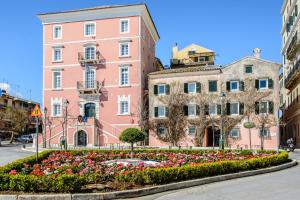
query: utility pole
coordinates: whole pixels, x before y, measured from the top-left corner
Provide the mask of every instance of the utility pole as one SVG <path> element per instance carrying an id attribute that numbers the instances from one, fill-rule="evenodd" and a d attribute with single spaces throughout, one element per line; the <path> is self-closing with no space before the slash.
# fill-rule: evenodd
<path id="1" fill-rule="evenodd" d="M 67 132 L 68 126 L 68 108 L 69 102 L 67 99 L 64 101 L 65 107 L 65 139 L 64 137 L 65 141 L 65 150 L 67 150 L 68 140 L 67 141 L 68 136 Z"/>
<path id="2" fill-rule="evenodd" d="M 47 131 L 46 133 L 47 122 L 46 124 L 47 118 L 47 109 L 45 106 L 44 111 L 44 131 L 43 144 L 43 148 L 46 148 L 46 135 Z"/>
<path id="3" fill-rule="evenodd" d="M 221 100 L 221 126 L 220 141 L 221 145 L 220 145 L 222 150 L 224 150 L 224 124 L 223 120 L 224 114 L 224 103 L 225 105 L 224 101 L 225 101 L 224 97 L 226 96 L 224 92 L 221 92 L 220 96 Z"/>

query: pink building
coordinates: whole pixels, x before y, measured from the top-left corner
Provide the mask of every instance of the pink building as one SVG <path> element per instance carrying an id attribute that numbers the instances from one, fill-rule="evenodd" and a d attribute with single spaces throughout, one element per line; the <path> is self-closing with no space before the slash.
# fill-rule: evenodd
<path id="1" fill-rule="evenodd" d="M 144 92 L 148 85 L 146 81 L 147 74 L 156 70 L 155 53 L 155 43 L 160 39 L 154 23 L 145 4 L 137 4 L 133 5 L 107 6 L 43 14 L 38 15 L 43 25 L 43 105 L 48 109 L 48 118 L 46 129 L 46 141 L 53 146 L 58 146 L 64 137 L 69 146 L 102 146 L 113 143 L 119 143 L 118 137 L 121 131 L 129 127 L 138 127 L 139 119 L 139 111 L 143 103 Z M 66 111 L 68 117 L 67 124 L 65 119 Z M 84 120 L 77 120 L 81 115 Z"/>

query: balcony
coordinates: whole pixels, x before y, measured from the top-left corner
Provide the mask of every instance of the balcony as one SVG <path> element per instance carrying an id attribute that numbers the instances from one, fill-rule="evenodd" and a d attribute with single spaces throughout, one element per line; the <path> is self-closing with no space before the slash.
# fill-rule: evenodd
<path id="1" fill-rule="evenodd" d="M 289 60 L 293 60 L 293 58 L 294 58 L 296 54 L 299 49 L 300 45 L 300 43 L 298 39 L 298 34 L 296 31 L 296 33 L 293 37 L 287 49 L 287 59 Z"/>
<path id="2" fill-rule="evenodd" d="M 101 93 L 100 88 L 101 90 L 101 84 L 97 81 L 87 81 L 83 82 L 77 82 L 77 92 L 78 90 L 79 94 L 86 95 L 99 94 Z"/>
<path id="3" fill-rule="evenodd" d="M 100 53 L 101 52 L 97 51 L 93 53 L 92 52 L 88 54 L 89 53 L 83 52 L 79 52 L 78 55 L 78 62 L 82 65 L 84 66 L 85 64 L 92 65 L 96 65 L 101 63 L 103 59 L 101 58 Z"/>
<path id="4" fill-rule="evenodd" d="M 298 83 L 297 79 L 298 80 L 300 78 L 299 74 L 300 76 L 300 58 L 295 65 L 294 64 L 292 68 L 289 72 L 286 78 L 285 79 L 285 87 L 288 89 L 292 89 L 294 87 L 295 83 Z"/>

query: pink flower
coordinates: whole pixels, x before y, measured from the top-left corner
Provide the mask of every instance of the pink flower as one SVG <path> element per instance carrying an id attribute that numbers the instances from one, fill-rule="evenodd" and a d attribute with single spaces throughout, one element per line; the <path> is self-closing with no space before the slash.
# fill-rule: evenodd
<path id="1" fill-rule="evenodd" d="M 12 170 L 8 173 L 11 175 L 16 175 L 17 173 L 17 171 L 16 170 Z"/>

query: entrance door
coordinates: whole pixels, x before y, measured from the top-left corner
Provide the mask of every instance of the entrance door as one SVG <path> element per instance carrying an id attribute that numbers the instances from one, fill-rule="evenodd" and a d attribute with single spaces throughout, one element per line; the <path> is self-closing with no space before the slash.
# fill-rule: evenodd
<path id="1" fill-rule="evenodd" d="M 81 130 L 77 132 L 75 137 L 76 145 L 77 146 L 87 146 L 87 134 L 85 133 L 86 132 Z"/>
<path id="2" fill-rule="evenodd" d="M 207 133 L 208 131 L 207 140 L 207 146 L 209 147 L 213 147 L 213 145 L 216 147 L 220 146 L 219 145 L 220 136 L 220 132 L 219 130 L 215 130 L 213 131 L 212 127 L 209 127 Z"/>

